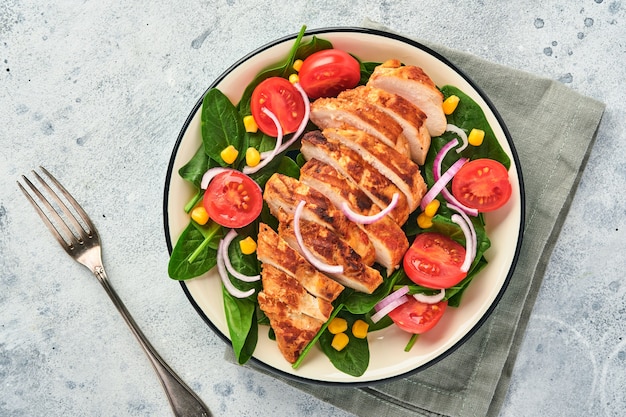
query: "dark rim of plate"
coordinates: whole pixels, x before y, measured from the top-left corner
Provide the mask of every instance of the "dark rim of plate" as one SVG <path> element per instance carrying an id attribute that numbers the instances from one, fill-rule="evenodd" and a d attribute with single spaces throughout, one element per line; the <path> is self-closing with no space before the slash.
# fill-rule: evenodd
<path id="1" fill-rule="evenodd" d="M 287 379 L 311 384 L 331 386 L 345 386 L 360 387 L 387 382 L 406 377 L 432 366 L 452 353 L 474 335 L 491 314 L 499 302 L 508 286 L 518 260 L 522 242 L 525 218 L 525 193 L 520 162 L 510 134 L 502 118 L 491 101 L 481 89 L 461 70 L 440 54 L 418 42 L 397 34 L 374 29 L 355 27 L 330 27 L 310 30 L 306 31 L 305 36 L 318 35 L 333 33 L 358 33 L 374 35 L 397 40 L 424 51 L 441 61 L 453 70 L 470 84 L 486 103 L 497 120 L 503 131 L 510 147 L 519 180 L 520 196 L 520 221 L 518 238 L 513 259 L 503 285 L 494 300 L 480 320 L 458 341 L 439 356 L 424 364 L 404 373 L 377 380 L 336 382 L 313 379 L 291 374 L 275 368 L 257 359 L 253 356 L 251 360 L 253 364 Z M 295 40 L 298 34 L 292 34 L 273 41 L 251 52 L 236 62 L 219 76 L 207 89 L 196 103 L 184 124 L 175 143 L 169 163 L 165 180 L 163 212 L 166 243 L 170 255 L 173 249 L 172 238 L 169 231 L 168 199 L 175 158 L 185 133 L 192 119 L 202 104 L 202 99 L 208 90 L 217 85 L 236 68 L 249 59 L 279 44 Z M 198 313 L 209 326 L 226 344 L 231 345 L 229 337 L 221 332 L 204 313 L 190 293 L 185 282 L 181 280 L 180 285 L 187 297 Z"/>

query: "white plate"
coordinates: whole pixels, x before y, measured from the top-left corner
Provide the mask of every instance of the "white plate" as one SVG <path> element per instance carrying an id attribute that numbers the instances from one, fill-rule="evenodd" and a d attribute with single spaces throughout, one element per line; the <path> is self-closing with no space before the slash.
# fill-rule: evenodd
<path id="1" fill-rule="evenodd" d="M 252 361 L 284 376 L 310 382 L 326 384 L 359 385 L 385 380 L 421 370 L 443 358 L 459 346 L 472 335 L 492 311 L 505 290 L 514 268 L 521 242 L 524 213 L 524 196 L 519 162 L 510 137 L 499 115 L 489 100 L 472 81 L 443 57 L 420 44 L 408 39 L 384 32 L 359 28 L 326 28 L 307 32 L 304 42 L 314 35 L 332 42 L 335 47 L 352 53 L 363 61 L 381 62 L 387 59 L 396 58 L 405 63 L 421 66 L 439 87 L 448 84 L 458 87 L 481 105 L 498 140 L 511 159 L 510 179 L 513 186 L 513 193 L 507 205 L 494 213 L 485 215 L 487 230 L 492 246 L 485 255 L 490 263 L 473 281 L 465 293 L 460 308 L 449 308 L 441 321 L 434 329 L 422 335 L 409 353 L 403 351 L 410 336 L 394 327 L 368 334 L 371 360 L 368 369 L 362 377 L 352 377 L 337 370 L 316 346 L 297 371 L 282 357 L 275 343 L 267 337 L 267 328 L 259 328 L 259 341 Z M 182 209 L 195 192 L 176 172 L 192 157 L 201 144 L 200 121 L 201 100 L 199 100 L 182 129 L 174 148 L 167 174 L 164 199 L 165 232 L 169 252 L 190 220 Z M 259 71 L 282 60 L 288 53 L 296 36 L 292 35 L 275 41 L 254 51 L 236 63 L 217 79 L 209 88 L 217 87 L 235 103 L 239 101 L 245 87 Z M 229 344 L 228 330 L 224 314 L 220 280 L 215 269 L 201 277 L 180 283 L 190 301 L 213 330 Z"/>

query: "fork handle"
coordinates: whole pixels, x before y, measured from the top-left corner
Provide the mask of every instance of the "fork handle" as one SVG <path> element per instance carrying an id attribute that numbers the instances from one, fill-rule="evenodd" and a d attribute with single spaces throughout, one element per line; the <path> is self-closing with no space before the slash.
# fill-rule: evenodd
<path id="1" fill-rule="evenodd" d="M 211 417 L 211 413 L 208 408 L 199 398 L 178 376 L 167 364 L 156 351 L 139 328 L 121 300 L 110 284 L 103 266 L 99 265 L 94 267 L 92 271 L 104 288 L 114 304 L 126 322 L 144 350 L 158 375 L 165 392 L 176 417 Z"/>

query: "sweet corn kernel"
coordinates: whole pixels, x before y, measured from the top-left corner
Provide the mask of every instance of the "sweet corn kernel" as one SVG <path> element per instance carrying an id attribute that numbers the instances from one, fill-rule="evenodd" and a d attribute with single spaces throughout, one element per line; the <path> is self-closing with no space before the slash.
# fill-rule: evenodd
<path id="1" fill-rule="evenodd" d="M 298 74 L 294 74 L 296 73 L 289 75 L 289 81 L 291 84 L 295 84 L 295 83 L 299 82 L 299 78 Z"/>
<path id="2" fill-rule="evenodd" d="M 369 324 L 364 321 L 359 319 L 355 321 L 352 327 L 352 333 L 354 337 L 362 339 L 366 337 L 368 332 Z"/>
<path id="3" fill-rule="evenodd" d="M 349 341 L 349 337 L 344 333 L 339 333 L 334 335 L 331 345 L 335 350 L 340 351 L 344 349 L 347 345 Z"/>
<path id="4" fill-rule="evenodd" d="M 472 129 L 469 135 L 468 136 L 468 143 L 473 146 L 480 146 L 482 143 L 484 139 L 485 133 L 483 130 L 477 129 Z"/>
<path id="5" fill-rule="evenodd" d="M 440 206 L 440 201 L 436 199 L 434 199 L 425 207 L 424 212 L 425 214 L 430 217 L 434 217 L 438 210 Z"/>
<path id="6" fill-rule="evenodd" d="M 209 220 L 209 216 L 204 206 L 198 206 L 193 209 L 190 214 L 192 219 L 197 223 L 201 225 L 205 225 L 208 221 Z"/>
<path id="7" fill-rule="evenodd" d="M 427 229 L 433 226 L 433 222 L 432 221 L 433 217 L 429 216 L 424 212 L 423 212 L 418 215 L 417 219 L 417 223 L 419 227 L 423 229 Z"/>
<path id="8" fill-rule="evenodd" d="M 249 236 L 244 239 L 240 240 L 239 244 L 241 252 L 246 255 L 249 255 L 255 252 L 257 248 L 257 245 L 255 241 Z"/>
<path id="9" fill-rule="evenodd" d="M 229 145 L 229 146 L 222 150 L 220 154 L 221 158 L 228 164 L 232 164 L 237 159 L 239 151 L 232 145 Z"/>
<path id="10" fill-rule="evenodd" d="M 459 96 L 452 95 L 446 99 L 443 103 L 443 110 L 446 115 L 449 115 L 453 113 L 457 107 L 460 100 Z"/>
<path id="11" fill-rule="evenodd" d="M 299 72 L 301 69 L 303 62 L 304 61 L 300 59 L 296 59 L 298 60 L 295 60 L 292 67 L 293 67 L 293 69 Z"/>
<path id="12" fill-rule="evenodd" d="M 328 331 L 329 329 L 330 333 L 335 334 L 341 333 L 346 331 L 348 327 L 347 322 L 344 318 L 334 317 L 331 321 L 328 326 Z"/>
<path id="13" fill-rule="evenodd" d="M 252 133 L 256 133 L 258 130 L 258 126 L 253 116 L 251 115 L 246 115 L 248 116 L 244 116 L 243 121 L 246 132 Z"/>
<path id="14" fill-rule="evenodd" d="M 246 150 L 246 164 L 251 167 L 257 166 L 260 162 L 261 158 L 261 156 L 259 152 L 256 148 L 250 147 Z"/>

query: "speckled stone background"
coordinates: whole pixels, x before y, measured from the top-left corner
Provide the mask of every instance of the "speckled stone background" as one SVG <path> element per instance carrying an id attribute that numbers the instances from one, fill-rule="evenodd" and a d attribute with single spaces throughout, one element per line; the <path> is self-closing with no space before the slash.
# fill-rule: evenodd
<path id="1" fill-rule="evenodd" d="M 607 108 L 578 191 L 547 270 L 514 372 L 501 416 L 619 416 L 626 415 L 626 285 L 624 281 L 626 238 L 626 162 L 626 5 L 617 0 L 521 0 L 516 2 L 435 0 L 415 1 L 316 0 L 268 1 L 139 1 L 1 0 L 0 5 L 0 407 L 0 416 L 172 416 L 169 405 L 147 359 L 95 279 L 85 269 L 68 258 L 47 232 L 16 186 L 17 177 L 42 163 L 76 195 L 97 223 L 104 241 L 104 257 L 112 283 L 157 349 L 218 416 L 344 416 L 348 414 L 272 379 L 224 361 L 224 345 L 196 314 L 177 283 L 167 279 L 167 255 L 162 223 L 163 184 L 171 149 L 187 114 L 210 82 L 239 57 L 275 38 L 296 32 L 300 27 L 353 26 L 369 18 L 402 33 L 473 53 L 485 59 L 560 81 L 576 91 L 607 103 Z"/>

